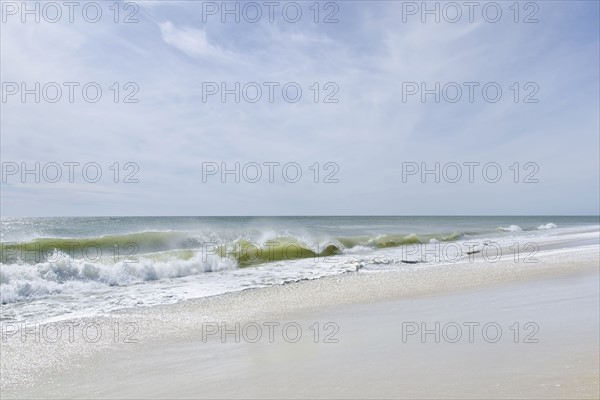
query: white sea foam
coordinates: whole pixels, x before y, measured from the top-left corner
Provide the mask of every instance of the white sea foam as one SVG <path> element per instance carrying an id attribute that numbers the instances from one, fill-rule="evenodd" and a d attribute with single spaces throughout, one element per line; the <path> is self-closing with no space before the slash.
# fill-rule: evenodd
<path id="1" fill-rule="evenodd" d="M 507 227 L 499 227 L 498 230 L 505 232 L 519 232 L 524 230 L 520 227 L 516 225 L 511 225 Z"/>
<path id="2" fill-rule="evenodd" d="M 0 301 L 4 304 L 43 297 L 52 294 L 83 292 L 103 287 L 126 286 L 144 282 L 195 275 L 206 272 L 218 271 L 235 268 L 235 262 L 229 258 L 220 257 L 216 255 L 208 255 L 197 252 L 189 259 L 185 260 L 174 257 L 166 257 L 159 261 L 139 256 L 136 262 L 121 262 L 111 263 L 107 260 L 99 262 L 92 262 L 81 259 L 74 259 L 63 253 L 52 262 L 48 261 L 36 264 L 19 263 L 3 265 L 0 274 L 0 281 L 2 288 L 0 295 Z"/>
<path id="3" fill-rule="evenodd" d="M 504 222 L 500 221 L 488 226 L 485 231 L 473 229 L 471 234 L 451 233 L 455 228 L 444 229 L 444 233 L 422 233 L 407 235 L 413 230 L 379 233 L 379 229 L 366 230 L 350 237 L 311 230 L 309 226 L 301 229 L 250 229 L 232 232 L 223 230 L 208 234 L 173 230 L 146 230 L 133 234 L 124 234 L 72 239 L 82 242 L 81 247 L 88 243 L 100 245 L 109 254 L 114 241 L 124 244 L 134 241 L 149 253 L 136 254 L 137 262 L 114 261 L 109 256 L 93 262 L 58 252 L 61 257 L 52 257 L 55 261 L 32 263 L 23 262 L 18 259 L 3 263 L 0 272 L 0 300 L 4 305 L 0 318 L 8 319 L 31 318 L 43 319 L 107 311 L 120 308 L 157 305 L 230 292 L 359 271 L 367 272 L 393 270 L 399 268 L 427 268 L 430 263 L 440 264 L 438 252 L 443 251 L 442 262 L 452 264 L 463 262 L 468 256 L 466 251 L 483 253 L 483 242 L 490 240 L 503 247 L 511 247 L 515 241 L 536 242 L 555 240 L 557 236 L 574 237 L 582 232 L 598 232 L 598 226 L 572 227 L 557 228 L 552 222 L 535 228 L 541 221 L 534 223 L 520 223 L 525 229 L 515 225 L 493 229 Z M 233 248 L 236 240 L 252 240 L 260 246 L 271 239 L 292 245 L 288 254 L 293 257 L 298 244 L 305 244 L 306 249 L 314 249 L 314 244 L 319 242 L 319 252 L 334 241 L 340 252 L 329 257 L 322 256 L 261 262 L 240 269 L 235 258 L 212 253 L 200 249 L 208 238 L 216 244 Z M 480 242 L 480 247 L 466 246 L 466 242 Z M 490 246 L 489 257 L 493 258 L 493 250 Z M 4 255 L 14 254 L 10 248 Z M 33 248 L 33 242 L 28 244 L 28 249 Z"/>

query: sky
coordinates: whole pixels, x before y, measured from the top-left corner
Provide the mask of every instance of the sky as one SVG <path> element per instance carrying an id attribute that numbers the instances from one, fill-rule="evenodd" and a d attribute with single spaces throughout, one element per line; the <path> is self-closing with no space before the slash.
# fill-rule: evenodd
<path id="1" fill-rule="evenodd" d="M 427 2 L 430 11 L 439 8 L 439 16 L 422 12 L 423 2 L 380 1 L 294 2 L 203 2 L 199 1 L 79 2 L 69 21 L 69 7 L 57 1 L 59 13 L 45 2 L 26 2 L 34 14 L 25 13 L 21 2 L 2 1 L 0 32 L 1 109 L 0 113 L 2 178 L 0 198 L 1 216 L 216 215 L 599 215 L 600 150 L 599 93 L 599 2 L 591 1 L 507 2 L 482 2 L 472 10 L 460 2 Z"/>

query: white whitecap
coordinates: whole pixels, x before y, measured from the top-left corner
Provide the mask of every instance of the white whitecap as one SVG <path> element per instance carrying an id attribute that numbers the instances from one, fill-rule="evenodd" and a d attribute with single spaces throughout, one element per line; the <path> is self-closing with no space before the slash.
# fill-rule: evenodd
<path id="1" fill-rule="evenodd" d="M 516 225 L 511 225 L 508 227 L 499 227 L 498 230 L 506 232 L 518 232 L 522 231 L 522 228 Z"/>

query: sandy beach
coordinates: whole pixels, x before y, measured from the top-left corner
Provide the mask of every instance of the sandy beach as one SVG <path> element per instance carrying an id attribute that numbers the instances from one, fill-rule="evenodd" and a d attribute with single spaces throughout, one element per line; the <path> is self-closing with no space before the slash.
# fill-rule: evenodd
<path id="1" fill-rule="evenodd" d="M 546 244 L 538 254 L 539 262 L 525 266 L 507 257 L 491 265 L 480 257 L 470 263 L 403 269 L 393 272 L 361 272 L 217 296 L 164 306 L 123 310 L 90 319 L 25 326 L 3 323 L 2 364 L 2 398 L 12 398 L 344 398 L 598 398 L 599 355 L 598 326 L 599 289 L 597 233 L 590 233 Z M 72 332 L 64 327 L 71 322 Z"/>
<path id="2" fill-rule="evenodd" d="M 422 1 L 365 0 L 255 1 L 144 0 L 84 1 L 0 0 L 0 399 L 600 399 L 600 1 Z"/>

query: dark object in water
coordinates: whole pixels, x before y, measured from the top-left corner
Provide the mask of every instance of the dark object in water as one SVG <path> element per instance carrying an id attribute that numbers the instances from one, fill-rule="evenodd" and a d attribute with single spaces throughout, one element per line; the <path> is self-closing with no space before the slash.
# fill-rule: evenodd
<path id="1" fill-rule="evenodd" d="M 469 255 L 479 253 L 481 252 L 481 249 L 472 249 L 474 250 L 467 251 L 466 254 Z M 482 244 L 482 245 L 484 248 L 488 246 L 489 246 L 489 241 L 484 241 Z"/>
<path id="2" fill-rule="evenodd" d="M 416 260 L 401 260 L 402 263 L 414 264 L 419 263 L 422 261 Z"/>

